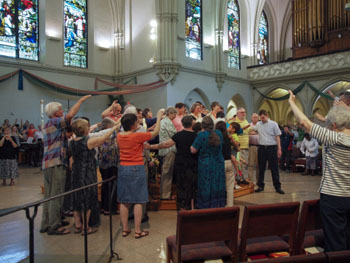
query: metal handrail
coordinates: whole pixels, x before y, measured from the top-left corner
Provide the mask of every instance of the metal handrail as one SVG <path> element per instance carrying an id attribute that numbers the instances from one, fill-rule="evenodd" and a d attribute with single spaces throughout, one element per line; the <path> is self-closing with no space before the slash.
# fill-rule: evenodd
<path id="1" fill-rule="evenodd" d="M 113 251 L 112 223 L 112 216 L 111 209 L 112 205 L 111 201 L 115 191 L 116 185 L 115 180 L 113 183 L 113 190 L 112 192 L 111 182 L 116 179 L 116 176 L 112 176 L 111 178 L 95 183 L 85 186 L 60 194 L 44 199 L 30 203 L 18 206 L 2 209 L 0 211 L 0 217 L 1 217 L 17 212 L 21 210 L 25 210 L 27 219 L 29 220 L 29 255 L 30 263 L 34 263 L 34 220 L 36 216 L 38 208 L 41 204 L 48 202 L 61 197 L 90 188 L 99 184 L 106 183 L 108 182 L 109 202 L 109 206 L 110 212 L 109 216 L 110 222 L 110 257 L 108 262 L 111 262 L 114 257 L 118 260 L 122 260 L 117 253 Z M 84 251 L 85 263 L 89 262 L 88 261 L 87 224 L 84 224 Z M 87 211 L 85 202 L 86 200 L 84 191 L 84 199 L 83 208 L 85 221 L 86 223 L 86 213 Z M 34 211 L 32 215 L 30 215 L 30 208 L 34 206 Z"/>

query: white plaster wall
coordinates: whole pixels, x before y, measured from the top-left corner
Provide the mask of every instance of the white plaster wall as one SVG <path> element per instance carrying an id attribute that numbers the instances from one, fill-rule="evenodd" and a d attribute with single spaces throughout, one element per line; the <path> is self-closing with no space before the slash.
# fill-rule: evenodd
<path id="1" fill-rule="evenodd" d="M 216 1 L 206 0 L 202 0 L 202 29 L 203 45 L 202 49 L 203 55 L 203 59 L 199 60 L 193 59 L 186 57 L 185 50 L 185 41 L 183 40 L 185 37 L 185 0 L 179 0 L 178 7 L 178 14 L 177 35 L 181 38 L 177 40 L 177 59 L 182 65 L 204 70 L 215 71 L 216 55 L 215 48 L 209 48 L 205 47 L 205 44 L 215 45 L 215 19 Z"/>
<path id="2" fill-rule="evenodd" d="M 84 69 L 85 72 L 89 72 L 109 74 L 113 74 L 113 67 L 110 66 L 113 64 L 113 48 L 107 51 L 103 51 L 98 48 L 99 46 L 108 47 L 113 47 L 113 26 L 111 13 L 111 9 L 109 1 L 103 0 L 97 0 L 95 1 L 88 1 L 88 69 Z M 64 27 L 63 22 L 64 18 L 63 9 L 63 1 L 48 0 L 46 1 L 40 1 L 40 8 L 39 12 L 40 20 L 40 48 L 40 61 L 37 63 L 44 66 L 48 66 L 62 68 L 68 68 L 63 66 L 64 40 Z M 43 34 L 49 35 L 59 38 L 59 40 L 51 40 Z M 69 67 L 73 70 L 81 70 L 77 68 Z"/>
<path id="3" fill-rule="evenodd" d="M 229 103 L 230 99 L 238 93 L 243 98 L 246 105 L 249 113 L 253 110 L 252 103 L 253 105 L 252 94 L 251 89 L 248 83 L 229 81 L 231 80 L 226 80 L 221 91 L 217 90 L 217 85 L 214 77 L 209 76 L 201 75 L 185 72 L 180 72 L 174 85 L 169 85 L 168 89 L 167 98 L 168 105 L 174 105 L 178 102 L 184 102 L 189 93 L 194 89 L 198 89 L 202 91 L 208 99 L 210 103 L 214 101 L 218 101 L 226 109 Z"/>
<path id="4" fill-rule="evenodd" d="M 125 41 L 126 48 L 124 52 L 124 72 L 136 71 L 141 69 L 148 68 L 151 66 L 149 59 L 155 55 L 156 47 L 156 40 L 150 40 L 150 32 L 151 28 L 150 23 L 151 20 L 156 19 L 155 8 L 155 0 L 129 0 L 126 9 L 126 17 L 125 26 L 126 30 L 125 37 Z M 131 6 L 131 12 L 129 11 Z"/>
<path id="5" fill-rule="evenodd" d="M 167 86 L 166 86 L 153 90 L 141 93 L 129 95 L 125 95 L 124 97 L 126 101 L 142 109 L 149 107 L 151 108 L 154 115 L 155 116 L 157 111 L 162 108 L 166 108 L 169 104 L 167 102 Z M 158 77 L 153 73 L 148 73 L 150 74 L 145 74 L 137 77 L 137 80 L 138 84 L 152 83 L 153 82 L 158 81 Z"/>
<path id="6" fill-rule="evenodd" d="M 40 100 L 43 99 L 45 104 L 52 101 L 57 101 L 62 103 L 63 109 L 68 109 L 68 99 L 70 107 L 80 98 L 76 96 L 69 96 L 58 92 L 58 91 L 47 89 L 32 83 L 24 77 L 23 86 L 23 91 L 18 90 L 18 74 L 8 80 L 0 83 L 1 96 L 0 99 L 0 121 L 7 118 L 12 121 L 16 118 L 25 120 L 27 119 L 37 125 L 40 123 Z M 50 81 L 78 89 L 93 90 L 94 82 L 94 78 L 83 76 L 59 73 L 47 72 L 36 70 L 29 70 L 30 72 Z M 109 101 L 107 97 L 102 95 L 93 97 L 84 103 L 79 112 L 79 116 L 86 116 L 90 118 L 92 124 L 101 121 L 100 113 L 106 108 Z M 0 67 L 0 76 L 16 70 L 18 68 L 12 67 Z M 47 119 L 46 114 L 45 116 L 45 122 Z"/>
<path id="7" fill-rule="evenodd" d="M 89 69 L 95 73 L 110 74 L 114 74 L 114 34 L 112 14 L 111 11 L 110 1 L 104 0 L 98 0 L 96 1 L 89 1 L 89 22 L 90 25 L 89 36 L 91 31 L 95 34 L 89 38 L 90 43 L 94 43 L 94 45 L 89 45 L 90 48 L 93 48 L 93 52 L 89 52 Z M 101 50 L 100 47 L 109 48 L 108 50 Z"/>

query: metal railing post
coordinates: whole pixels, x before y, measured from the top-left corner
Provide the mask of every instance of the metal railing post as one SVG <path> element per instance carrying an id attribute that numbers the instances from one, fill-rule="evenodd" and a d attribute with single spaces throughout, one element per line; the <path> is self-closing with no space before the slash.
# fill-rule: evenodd
<path id="1" fill-rule="evenodd" d="M 30 211 L 28 206 L 25 210 L 26 212 L 26 216 L 29 221 L 29 257 L 30 263 L 34 263 L 34 220 L 37 214 L 38 206 L 39 205 L 35 205 L 34 207 L 34 211 L 32 216 L 30 216 Z"/>
<path id="2" fill-rule="evenodd" d="M 116 258 L 117 260 L 121 260 L 121 259 L 117 253 L 113 251 L 113 237 L 112 230 L 113 232 L 112 215 L 112 201 L 115 193 L 116 187 L 116 179 L 112 181 L 109 181 L 108 184 L 108 188 L 109 206 L 109 214 L 110 238 L 110 254 L 109 261 L 107 262 L 111 262 L 113 258 Z M 111 190 L 111 187 L 113 181 L 113 190 Z"/>

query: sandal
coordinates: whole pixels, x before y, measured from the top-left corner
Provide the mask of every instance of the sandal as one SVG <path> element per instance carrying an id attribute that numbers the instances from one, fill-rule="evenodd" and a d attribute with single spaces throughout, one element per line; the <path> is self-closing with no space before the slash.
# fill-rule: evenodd
<path id="1" fill-rule="evenodd" d="M 82 224 L 80 227 L 76 227 L 75 223 L 73 226 L 74 228 L 74 233 L 77 234 L 81 233 L 83 229 L 83 228 Z"/>
<path id="2" fill-rule="evenodd" d="M 50 235 L 65 235 L 70 233 L 72 232 L 68 229 L 64 228 L 59 228 L 52 230 L 48 230 L 47 234 Z"/>
<path id="3" fill-rule="evenodd" d="M 141 230 L 143 231 L 139 233 L 135 232 L 135 237 L 134 235 L 135 239 L 138 239 L 149 235 L 149 232 L 147 231 Z"/>
<path id="4" fill-rule="evenodd" d="M 127 231 L 122 231 L 122 237 L 127 237 L 131 232 L 131 230 L 125 230 Z"/>
<path id="5" fill-rule="evenodd" d="M 87 235 L 89 235 L 97 232 L 98 229 L 93 227 L 89 227 L 87 230 Z M 84 235 L 84 232 L 82 232 L 81 235 Z"/>

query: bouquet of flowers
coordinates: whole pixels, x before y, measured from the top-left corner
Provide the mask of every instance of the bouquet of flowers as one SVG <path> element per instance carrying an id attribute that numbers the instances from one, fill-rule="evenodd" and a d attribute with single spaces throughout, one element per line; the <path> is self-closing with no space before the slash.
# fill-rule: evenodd
<path id="1" fill-rule="evenodd" d="M 159 157 L 155 152 L 151 152 L 150 154 L 149 169 L 149 177 L 150 181 L 156 182 L 160 177 L 160 164 Z"/>

